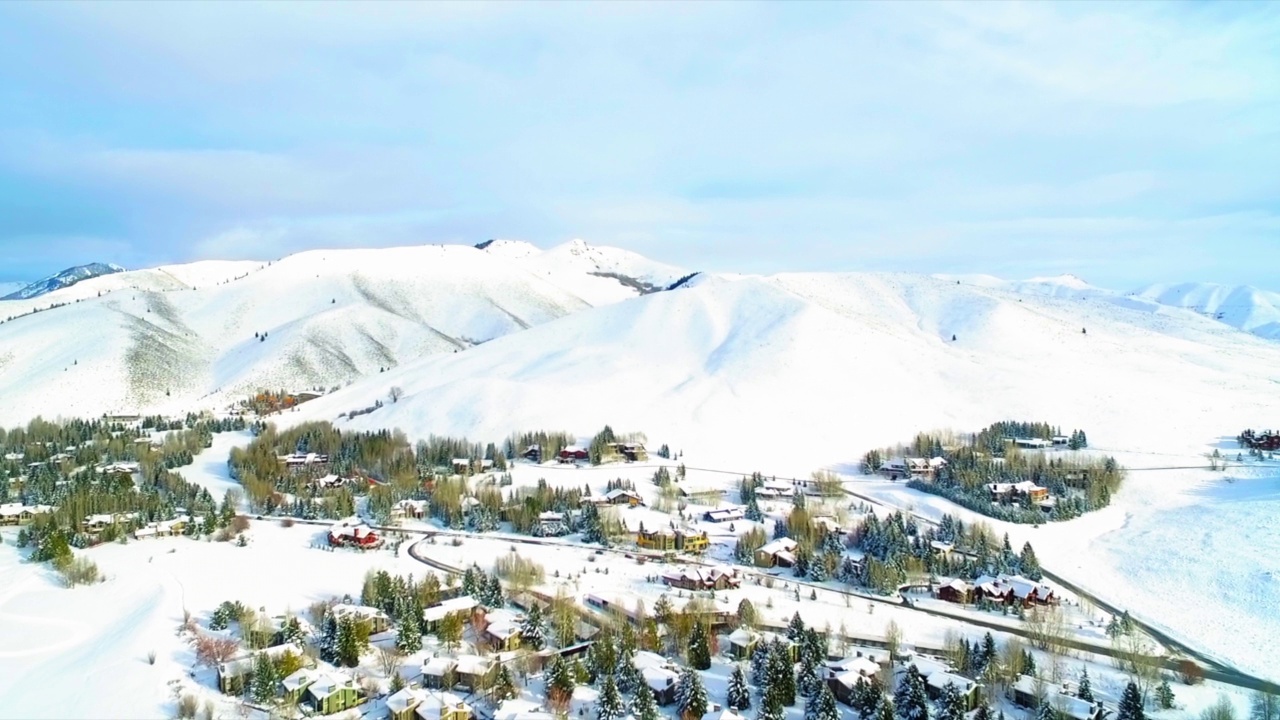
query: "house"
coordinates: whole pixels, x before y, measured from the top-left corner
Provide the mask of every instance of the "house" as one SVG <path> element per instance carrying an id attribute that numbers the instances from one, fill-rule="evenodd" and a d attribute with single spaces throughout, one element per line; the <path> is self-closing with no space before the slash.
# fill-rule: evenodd
<path id="1" fill-rule="evenodd" d="M 521 457 L 536 464 L 540 464 L 542 459 L 542 449 L 540 445 L 530 445 L 521 453 Z"/>
<path id="2" fill-rule="evenodd" d="M 723 590 L 740 587 L 741 580 L 736 571 L 726 567 L 708 568 L 687 566 L 662 573 L 662 581 L 666 586 L 689 590 Z"/>
<path id="3" fill-rule="evenodd" d="M 991 600 L 1008 604 L 1019 602 L 1027 608 L 1037 604 L 1053 604 L 1058 602 L 1053 589 L 1048 585 L 1030 580 L 1025 577 L 1002 574 L 996 577 L 983 576 L 974 581 L 974 594 Z"/>
<path id="4" fill-rule="evenodd" d="M 1033 503 L 1040 503 L 1049 497 L 1049 489 L 1039 486 L 1035 482 L 1027 480 L 1016 483 L 988 483 L 987 487 L 990 493 L 992 502 L 1005 504 L 1019 502 L 1024 498 Z"/>
<path id="5" fill-rule="evenodd" d="M 30 506 L 19 503 L 8 503 L 0 505 L 0 525 L 19 525 L 26 524 L 32 521 L 36 515 L 53 512 L 57 507 L 46 505 L 34 505 Z"/>
<path id="6" fill-rule="evenodd" d="M 183 535 L 191 519 L 185 514 L 169 520 L 150 523 L 134 531 L 134 539 L 144 539 L 150 537 L 169 537 Z"/>
<path id="7" fill-rule="evenodd" d="M 646 449 L 642 443 L 634 442 L 621 442 L 612 444 L 612 448 L 615 453 L 623 458 L 628 462 L 647 461 L 648 458 Z"/>
<path id="8" fill-rule="evenodd" d="M 1070 441 L 1068 436 L 1056 435 L 1052 437 L 1051 441 L 1054 447 L 1063 447 L 1068 446 Z"/>
<path id="9" fill-rule="evenodd" d="M 299 669 L 281 680 L 282 694 L 286 705 L 297 705 L 301 700 L 306 689 L 318 679 L 319 672 L 311 668 L 303 668 Z"/>
<path id="10" fill-rule="evenodd" d="M 679 676 L 679 669 L 661 656 L 647 651 L 637 651 L 633 658 L 633 662 L 643 677 L 645 682 L 653 692 L 658 705 L 665 706 L 675 703 Z"/>
<path id="11" fill-rule="evenodd" d="M 1102 707 L 1101 701 L 1089 702 L 1063 692 L 1059 687 L 1030 676 L 1023 675 L 1009 688 L 1008 697 L 1014 704 L 1029 710 L 1036 710 L 1042 700 L 1048 703 L 1055 709 L 1062 720 L 1102 720 L 1106 714 Z"/>
<path id="12" fill-rule="evenodd" d="M 749 660 L 760 640 L 760 634 L 743 627 L 739 627 L 728 636 L 728 655 L 734 659 L 740 661 Z"/>
<path id="13" fill-rule="evenodd" d="M 947 685 L 954 686 L 963 700 L 966 711 L 976 708 L 980 700 L 979 686 L 972 680 L 950 672 L 931 672 L 926 679 L 926 692 L 931 700 L 936 700 L 942 696 Z"/>
<path id="14" fill-rule="evenodd" d="M 302 704 L 310 707 L 313 713 L 319 715 L 332 715 L 357 706 L 365 702 L 367 698 L 351 677 L 343 673 L 331 672 L 321 672 L 316 674 L 312 682 L 307 685 L 302 695 Z"/>
<path id="15" fill-rule="evenodd" d="M 232 695 L 241 695 L 245 688 L 245 684 L 252 673 L 254 662 L 259 654 L 264 654 L 272 660 L 277 660 L 286 653 L 291 653 L 308 662 L 302 648 L 295 644 L 283 644 L 236 657 L 218 665 L 215 670 L 218 689 L 225 694 Z"/>
<path id="16" fill-rule="evenodd" d="M 456 661 L 457 685 L 464 687 L 470 692 L 474 692 L 478 689 L 486 686 L 495 666 L 492 659 L 475 655 L 460 655 Z"/>
<path id="17" fill-rule="evenodd" d="M 799 547 L 797 542 L 793 539 L 784 537 L 775 540 L 757 549 L 755 553 L 755 563 L 757 567 L 790 567 L 794 565 L 795 559 L 794 553 Z"/>
<path id="18" fill-rule="evenodd" d="M 328 455 L 313 453 L 293 453 L 285 456 L 281 456 L 277 459 L 285 466 L 286 470 L 293 472 L 297 472 L 315 467 L 323 466 L 328 464 L 329 460 Z"/>
<path id="19" fill-rule="evenodd" d="M 721 523 L 726 522 L 734 522 L 745 519 L 745 514 L 743 508 L 736 506 L 732 507 L 708 511 L 704 514 L 704 519 L 709 522 Z"/>
<path id="20" fill-rule="evenodd" d="M 606 503 L 612 505 L 626 505 L 630 507 L 636 507 L 644 504 L 643 499 L 639 494 L 632 490 L 618 488 L 609 491 L 603 496 Z"/>
<path id="21" fill-rule="evenodd" d="M 449 692 L 434 692 L 413 688 L 405 688 L 387 698 L 388 720 L 470 720 L 473 710 L 461 697 Z"/>
<path id="22" fill-rule="evenodd" d="M 696 532 L 681 530 L 677 530 L 675 534 L 676 550 L 687 553 L 698 554 L 704 553 L 709 548 L 709 538 L 706 532 Z"/>
<path id="23" fill-rule="evenodd" d="M 973 600 L 974 587 L 963 580 L 957 578 L 939 586 L 936 591 L 935 594 L 938 599 L 959 604 L 970 604 Z"/>
<path id="24" fill-rule="evenodd" d="M 455 474 L 467 474 L 471 469 L 471 461 L 467 458 L 453 458 L 451 464 L 452 469 Z"/>
<path id="25" fill-rule="evenodd" d="M 1039 438 L 1014 438 L 1013 442 L 1016 447 L 1027 449 L 1045 449 L 1053 446 L 1053 441 Z"/>
<path id="26" fill-rule="evenodd" d="M 910 469 L 905 458 L 893 458 L 887 460 L 882 463 L 879 469 L 880 473 L 891 480 L 904 479 L 910 476 Z"/>
<path id="27" fill-rule="evenodd" d="M 390 626 L 390 620 L 386 613 L 377 608 L 366 606 L 350 604 L 337 604 L 332 607 L 331 611 L 335 619 L 340 621 L 346 618 L 350 618 L 358 622 L 366 623 L 371 635 L 386 632 Z"/>
<path id="28" fill-rule="evenodd" d="M 521 618 L 509 610 L 501 609 L 495 609 L 486 613 L 484 634 L 486 639 L 494 649 L 500 652 L 506 652 L 514 650 L 519 647 L 521 636 Z"/>
<path id="29" fill-rule="evenodd" d="M 446 690 L 451 688 L 456 684 L 457 672 L 457 663 L 452 657 L 434 657 L 422 665 L 422 676 L 421 683 L 424 688 L 436 690 Z"/>
<path id="30" fill-rule="evenodd" d="M 380 547 L 383 542 L 381 537 L 361 520 L 355 517 L 339 521 L 331 526 L 328 535 L 328 541 L 331 546 L 340 547 L 353 547 L 361 549 L 374 549 Z"/>
<path id="31" fill-rule="evenodd" d="M 428 633 L 433 633 L 439 628 L 439 623 L 447 617 L 453 615 L 469 616 L 479 605 L 478 601 L 469 594 L 441 602 L 423 611 L 423 630 Z"/>
<path id="32" fill-rule="evenodd" d="M 851 704 L 854 696 L 855 689 L 859 683 L 868 682 L 879 674 L 881 667 L 873 658 L 860 655 L 854 658 L 826 663 L 826 680 L 836 699 L 846 704 Z"/>
<path id="33" fill-rule="evenodd" d="M 577 445 L 571 445 L 561 450 L 558 456 L 558 461 L 562 463 L 572 463 L 589 459 L 589 454 L 587 449 Z"/>
<path id="34" fill-rule="evenodd" d="M 755 489 L 756 496 L 770 499 L 774 498 L 791 497 L 794 493 L 794 488 L 789 482 L 770 479 L 765 481 Z"/>
<path id="35" fill-rule="evenodd" d="M 662 528 L 658 530 L 648 531 L 641 529 L 636 533 L 636 543 L 639 548 L 667 552 L 678 551 L 692 553 L 703 553 L 709 546 L 709 538 L 705 532 L 695 532 L 691 530 Z"/>
<path id="36" fill-rule="evenodd" d="M 415 519 L 421 520 L 426 514 L 428 503 L 424 500 L 405 499 L 396 503 L 390 510 L 390 517 L 392 520 Z"/>

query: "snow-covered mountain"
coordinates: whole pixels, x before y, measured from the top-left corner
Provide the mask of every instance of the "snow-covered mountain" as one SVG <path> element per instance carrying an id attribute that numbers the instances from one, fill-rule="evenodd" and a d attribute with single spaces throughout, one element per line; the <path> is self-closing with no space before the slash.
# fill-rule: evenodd
<path id="1" fill-rule="evenodd" d="M 26 422 L 33 414 L 95 415 L 110 412 L 218 407 L 255 389 L 331 387 L 429 355 L 455 352 L 583 310 L 640 296 L 635 279 L 678 277 L 685 272 L 618 250 L 575 243 L 544 251 L 526 243 L 495 243 L 483 249 L 457 245 L 381 249 L 308 251 L 273 262 L 203 262 L 111 274 L 93 278 L 34 299 L 9 301 L 0 310 L 0 379 L 0 422 Z M 596 272 L 601 266 L 621 269 L 616 278 Z"/>
<path id="2" fill-rule="evenodd" d="M 0 281 L 0 299 L 27 286 L 30 283 L 15 281 Z"/>
<path id="3" fill-rule="evenodd" d="M 1274 423 L 1275 367 L 1280 367 L 1280 347 L 1195 314 L 1149 302 L 1139 305 L 1023 293 L 921 276 L 873 274 L 808 274 L 737 278 L 703 276 L 689 286 L 579 313 L 452 355 L 425 358 L 362 381 L 304 407 L 297 419 L 330 418 L 385 398 L 392 385 L 405 390 L 400 401 L 348 422 L 356 428 L 399 427 L 411 435 L 445 431 L 493 440 L 519 428 L 562 428 L 588 434 L 602 426 L 662 433 L 661 441 L 719 453 L 728 468 L 766 462 L 768 467 L 805 472 L 820 464 L 849 461 L 867 448 L 902 440 L 925 428 L 975 428 L 1003 418 L 1043 417 L 1066 427 L 1088 427 L 1090 436 L 1138 447 L 1184 451 L 1246 426 Z"/>
<path id="4" fill-rule="evenodd" d="M 0 297 L 0 301 L 26 300 L 49 294 L 74 285 L 85 280 L 111 274 L 125 272 L 124 268 L 113 264 L 96 262 L 84 265 L 72 267 L 6 294 Z"/>
<path id="5" fill-rule="evenodd" d="M 1208 283 L 1153 284 L 1132 294 L 1135 297 L 1149 300 L 1170 306 L 1184 308 L 1212 317 L 1231 326 L 1269 339 L 1280 340 L 1280 293 L 1265 291 L 1249 286 L 1232 286 Z"/>

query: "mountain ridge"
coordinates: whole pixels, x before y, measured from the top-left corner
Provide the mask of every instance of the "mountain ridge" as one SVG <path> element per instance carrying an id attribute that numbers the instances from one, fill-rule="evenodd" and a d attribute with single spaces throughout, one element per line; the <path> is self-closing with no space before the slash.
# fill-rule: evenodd
<path id="1" fill-rule="evenodd" d="M 27 300 L 43 296 L 74 285 L 80 282 L 105 275 L 126 272 L 123 267 L 110 263 L 93 262 L 83 265 L 74 266 L 29 284 L 0 298 L 0 301 Z"/>

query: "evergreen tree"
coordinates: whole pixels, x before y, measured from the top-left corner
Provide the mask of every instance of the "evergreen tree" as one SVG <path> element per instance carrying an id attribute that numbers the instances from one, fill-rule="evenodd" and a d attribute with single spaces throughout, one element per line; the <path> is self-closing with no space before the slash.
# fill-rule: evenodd
<path id="1" fill-rule="evenodd" d="M 990 708 L 984 703 L 977 707 L 971 720 L 993 720 L 993 717 Z"/>
<path id="2" fill-rule="evenodd" d="M 840 720 L 840 714 L 834 697 L 830 689 L 826 684 L 822 683 L 819 690 L 806 702 L 804 720 Z"/>
<path id="3" fill-rule="evenodd" d="M 636 720 L 659 720 L 659 710 L 653 693 L 646 683 L 641 683 L 637 688 L 631 706 L 631 711 Z"/>
<path id="4" fill-rule="evenodd" d="M 269 703 L 276 695 L 276 683 L 280 680 L 276 676 L 275 668 L 269 656 L 265 653 L 260 653 L 254 658 L 252 680 L 250 686 L 250 694 L 254 702 L 261 704 Z"/>
<path id="5" fill-rule="evenodd" d="M 892 702 L 888 697 L 882 695 L 876 710 L 875 716 L 876 720 L 896 720 L 896 711 Z"/>
<path id="6" fill-rule="evenodd" d="M 1145 720 L 1144 703 L 1138 687 L 1134 682 L 1130 681 L 1123 692 L 1119 705 L 1116 720 Z"/>
<path id="7" fill-rule="evenodd" d="M 1077 696 L 1082 700 L 1092 703 L 1095 699 L 1091 689 L 1091 683 L 1086 666 L 1082 668 L 1081 676 L 1078 685 Z"/>
<path id="8" fill-rule="evenodd" d="M 576 675 L 569 662 L 561 656 L 557 656 L 546 676 L 546 693 L 549 701 L 554 707 L 567 708 L 568 704 L 577 685 Z"/>
<path id="9" fill-rule="evenodd" d="M 894 693 L 894 706 L 898 720 L 928 720 L 928 698 L 924 680 L 915 665 L 910 665 Z"/>
<path id="10" fill-rule="evenodd" d="M 421 612 L 417 610 L 416 603 L 405 603 L 404 610 L 400 617 L 397 625 L 396 648 L 403 655 L 411 655 L 421 650 L 422 646 L 422 630 L 420 624 Z"/>
<path id="11" fill-rule="evenodd" d="M 815 696 L 822 688 L 826 687 L 820 676 L 817 666 L 810 657 L 806 656 L 802 658 L 796 682 L 797 691 L 810 704 Z"/>
<path id="12" fill-rule="evenodd" d="M 796 678 L 789 648 L 778 640 L 770 645 L 770 654 L 766 672 L 766 680 L 764 685 L 772 691 L 780 704 L 784 706 L 791 706 L 795 704 L 796 698 Z"/>
<path id="13" fill-rule="evenodd" d="M 698 720 L 706 713 L 708 701 L 707 695 L 699 673 L 691 668 L 683 668 L 678 681 L 676 706 L 684 720 Z"/>
<path id="14" fill-rule="evenodd" d="M 1023 674 L 1033 676 L 1037 673 L 1037 669 L 1034 657 L 1029 650 L 1023 650 Z"/>
<path id="15" fill-rule="evenodd" d="M 499 664 L 495 676 L 491 692 L 494 699 L 500 701 L 518 697 L 518 693 L 506 664 Z"/>
<path id="16" fill-rule="evenodd" d="M 743 598 L 740 602 L 737 609 L 737 618 L 740 626 L 751 628 L 755 626 L 758 620 L 757 612 L 749 599 Z"/>
<path id="17" fill-rule="evenodd" d="M 991 665 L 997 659 L 997 648 L 992 634 L 988 631 L 985 635 L 983 641 L 979 654 L 980 666 L 979 671 L 984 670 Z"/>
<path id="18" fill-rule="evenodd" d="M 304 634 L 300 623 L 297 617 L 290 616 L 284 624 L 281 631 L 283 643 L 300 644 L 304 641 Z"/>
<path id="19" fill-rule="evenodd" d="M 787 637 L 794 642 L 799 641 L 806 627 L 797 610 L 793 615 L 788 625 L 787 632 Z"/>
<path id="20" fill-rule="evenodd" d="M 535 650 L 541 650 L 545 643 L 544 621 L 540 605 L 536 601 L 530 603 L 529 609 L 525 614 L 520 627 L 521 641 L 528 647 Z"/>
<path id="21" fill-rule="evenodd" d="M 1039 702 L 1037 708 L 1035 716 L 1035 720 L 1059 720 L 1057 712 L 1048 700 L 1044 699 Z"/>
<path id="22" fill-rule="evenodd" d="M 708 670 L 711 666 L 711 656 L 707 631 L 703 623 L 695 621 L 690 637 L 687 656 L 689 664 L 696 670 Z"/>
<path id="23" fill-rule="evenodd" d="M 353 668 L 359 665 L 360 656 L 363 649 L 359 640 L 359 632 L 353 619 L 349 617 L 345 617 L 338 621 L 335 649 L 336 664 Z"/>
<path id="24" fill-rule="evenodd" d="M 500 580 L 496 573 L 489 577 L 486 588 L 484 606 L 492 608 L 501 608 L 505 603 L 505 599 Z"/>
<path id="25" fill-rule="evenodd" d="M 321 622 L 321 629 L 317 643 L 320 658 L 325 662 L 332 663 L 337 662 L 337 645 L 338 627 L 337 622 L 331 610 L 327 610 Z"/>
<path id="26" fill-rule="evenodd" d="M 750 659 L 750 671 L 751 683 L 756 686 L 764 686 L 767 679 L 767 674 L 770 655 L 769 648 L 769 644 L 764 642 L 758 642 L 754 650 Z"/>
<path id="27" fill-rule="evenodd" d="M 1170 709 L 1174 708 L 1175 698 L 1174 694 L 1166 678 L 1162 680 L 1156 691 L 1156 698 L 1158 706 L 1162 709 Z"/>
<path id="28" fill-rule="evenodd" d="M 764 518 L 756 497 L 753 493 L 747 503 L 744 515 L 746 519 L 757 522 L 763 522 Z"/>
<path id="29" fill-rule="evenodd" d="M 872 720 L 882 700 L 883 692 L 878 681 L 874 676 L 870 679 L 859 679 L 853 687 L 850 700 L 850 704 L 859 720 Z"/>
<path id="30" fill-rule="evenodd" d="M 626 713 L 622 698 L 612 675 L 606 675 L 603 684 L 596 706 L 596 720 L 620 720 Z"/>
<path id="31" fill-rule="evenodd" d="M 966 709 L 957 687 L 949 681 L 944 687 L 936 703 L 936 720 L 962 720 Z"/>
<path id="32" fill-rule="evenodd" d="M 1039 562 L 1030 543 L 1026 542 L 1022 549 L 1019 558 L 1021 573 L 1028 578 L 1035 581 L 1042 580 L 1043 574 Z"/>
<path id="33" fill-rule="evenodd" d="M 750 689 L 745 674 L 742 669 L 741 665 L 736 665 L 729 679 L 726 701 L 728 707 L 740 711 L 749 709 L 751 704 L 750 695 Z"/>
<path id="34" fill-rule="evenodd" d="M 777 697 L 766 688 L 765 694 L 758 714 L 757 715 L 757 720 L 786 720 L 786 713 L 783 705 Z"/>

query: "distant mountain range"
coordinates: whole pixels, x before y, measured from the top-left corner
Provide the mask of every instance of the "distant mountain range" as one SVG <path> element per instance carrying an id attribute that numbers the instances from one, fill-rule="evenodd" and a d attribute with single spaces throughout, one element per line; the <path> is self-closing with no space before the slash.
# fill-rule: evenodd
<path id="1" fill-rule="evenodd" d="M 0 300 L 26 300 L 34 298 L 72 286 L 82 281 L 101 276 L 117 273 L 125 272 L 124 268 L 114 264 L 94 262 L 89 264 L 72 267 L 33 283 L 24 286 L 1 297 Z"/>

